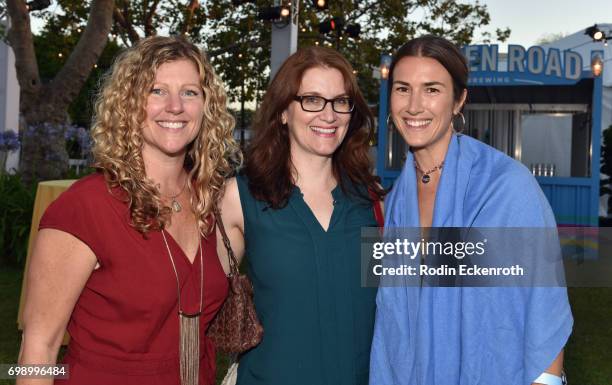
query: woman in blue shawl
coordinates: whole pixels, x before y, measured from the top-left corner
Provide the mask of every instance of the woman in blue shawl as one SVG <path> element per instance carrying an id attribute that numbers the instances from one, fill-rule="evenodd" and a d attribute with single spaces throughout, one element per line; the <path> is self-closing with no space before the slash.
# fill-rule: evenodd
<path id="1" fill-rule="evenodd" d="M 571 332 L 573 322 L 565 287 L 406 287 L 382 287 L 378 290 L 376 323 L 371 355 L 370 385 L 465 385 L 488 384 L 519 385 L 538 384 L 553 385 L 562 384 L 563 348 Z M 481 142 L 455 132 L 452 122 L 464 120 L 461 111 L 467 95 L 468 68 L 464 57 L 454 45 L 443 38 L 425 36 L 410 41 L 399 49 L 390 68 L 390 120 L 410 147 L 403 170 L 386 201 L 386 230 L 402 227 L 471 227 L 556 228 L 555 220 L 545 197 L 529 171 L 518 162 Z"/>

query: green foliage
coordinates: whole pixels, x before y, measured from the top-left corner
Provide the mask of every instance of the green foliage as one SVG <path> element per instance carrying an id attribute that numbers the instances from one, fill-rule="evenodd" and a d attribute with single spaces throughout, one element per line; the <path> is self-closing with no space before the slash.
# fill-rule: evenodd
<path id="1" fill-rule="evenodd" d="M 58 0 L 57 5 L 35 13 L 45 22 L 43 28 L 39 34 L 33 36 L 37 62 L 42 82 L 50 82 L 62 68 L 78 42 L 86 26 L 87 19 L 89 15 L 89 1 Z M 105 72 L 110 68 L 115 57 L 121 49 L 115 40 L 110 40 L 101 54 L 96 65 L 92 70 L 80 92 L 68 108 L 71 123 L 85 127 L 90 126 L 93 109 L 93 102 L 100 79 Z M 58 8 L 69 12 L 57 12 Z"/>
<path id="2" fill-rule="evenodd" d="M 330 1 L 329 9 L 323 12 L 316 10 L 312 2 L 301 2 L 298 24 L 298 47 L 318 45 L 333 47 L 345 55 L 354 67 L 362 90 L 369 101 L 374 102 L 378 99 L 378 82 L 372 75 L 373 69 L 379 66 L 381 54 L 393 51 L 410 38 L 421 34 L 432 33 L 447 37 L 458 44 L 467 44 L 476 38 L 484 42 L 491 41 L 491 33 L 486 31 L 476 37 L 474 31 L 489 24 L 490 18 L 486 5 L 478 3 L 460 3 L 453 1 L 425 0 L 391 0 L 382 2 L 374 0 L 355 1 L 351 0 Z M 258 95 L 263 91 L 268 83 L 270 50 L 271 23 L 258 20 L 256 11 L 271 4 L 265 0 L 235 6 L 231 0 L 209 0 L 207 4 L 206 27 L 201 30 L 205 35 L 190 35 L 205 44 L 216 68 L 225 82 L 232 100 L 236 101 L 243 97 L 247 100 L 259 99 Z M 358 24 L 362 28 L 358 39 L 344 34 L 319 34 L 318 24 L 333 17 L 342 17 L 345 25 Z M 510 29 L 499 30 L 495 31 L 498 39 L 503 41 L 509 37 Z M 244 81 L 246 90 L 245 95 L 241 95 L 241 86 Z"/>
<path id="3" fill-rule="evenodd" d="M 90 127 L 93 114 L 93 107 L 99 84 L 104 74 L 112 65 L 114 59 L 121 49 L 115 41 L 110 41 L 101 54 L 96 67 L 92 71 L 78 95 L 69 107 L 68 112 L 73 124 L 85 127 Z"/>
<path id="4" fill-rule="evenodd" d="M 16 325 L 23 268 L 15 267 L 0 267 L 0 363 L 4 364 L 13 363 L 17 363 L 20 340 L 20 334 L 17 329 Z M 0 385 L 8 385 L 15 384 L 15 380 L 0 379 Z"/>
<path id="5" fill-rule="evenodd" d="M 542 45 L 551 43 L 567 37 L 570 34 L 563 32 L 558 32 L 554 33 L 546 33 L 542 35 L 535 41 L 535 45 Z"/>
<path id="6" fill-rule="evenodd" d="M 258 19 L 258 10 L 271 4 L 266 1 L 257 1 L 257 3 L 245 3 L 235 7 L 230 0 L 211 0 L 206 3 L 207 20 L 200 34 L 195 33 L 189 34 L 193 39 L 204 44 L 212 63 L 224 82 L 231 101 L 250 100 L 259 101 L 269 81 L 269 73 L 271 42 L 271 24 Z"/>
<path id="7" fill-rule="evenodd" d="M 612 344 L 612 294 L 612 288 L 596 288 L 569 288 L 568 293 L 574 319 L 574 327 L 568 343 L 565 348 L 564 367 L 570 384 L 591 385 L 612 385 L 612 367 L 610 363 L 612 356 L 610 348 Z"/>
<path id="8" fill-rule="evenodd" d="M 317 11 L 311 1 L 301 1 L 298 22 L 298 46 L 325 45 L 334 47 L 347 57 L 355 69 L 362 90 L 370 102 L 378 100 L 378 81 L 371 74 L 379 65 L 381 54 L 394 51 L 409 38 L 430 32 L 444 36 L 459 44 L 466 44 L 472 41 L 489 42 L 494 34 L 482 29 L 490 23 L 490 16 L 486 5 L 480 3 L 432 0 L 391 0 L 387 1 L 367 0 L 340 0 L 331 2 L 329 10 Z M 116 0 L 117 9 L 111 34 L 128 47 L 141 37 L 157 34 L 184 34 L 203 46 L 225 84 L 231 101 L 259 101 L 269 81 L 271 34 L 271 22 L 259 20 L 258 11 L 271 5 L 269 0 L 238 2 L 230 0 L 208 0 L 191 9 L 192 0 L 167 0 L 159 2 Z M 90 1 L 57 0 L 61 13 L 55 8 L 42 12 L 41 16 L 46 22 L 45 31 L 49 34 L 48 39 L 63 38 L 69 46 L 73 46 L 86 21 Z M 358 39 L 336 34 L 321 35 L 318 30 L 318 24 L 333 17 L 343 17 L 345 25 L 358 23 L 362 29 Z M 71 116 L 81 112 L 90 117 L 89 110 L 74 102 Z M 497 40 L 504 41 L 509 37 L 510 29 L 495 30 Z M 57 62 L 57 47 L 55 47 L 48 59 Z M 87 94 L 79 96 L 79 100 L 86 100 Z M 80 117 L 74 122 L 84 126 Z"/>
<path id="9" fill-rule="evenodd" d="M 19 265 L 24 261 L 27 253 L 28 241 L 33 208 L 36 191 L 36 185 L 26 186 L 21 180 L 21 175 L 16 175 L 2 174 L 0 177 L 0 213 L 0 265 Z"/>
<path id="10" fill-rule="evenodd" d="M 84 177 L 95 172 L 97 171 L 92 167 L 84 167 L 79 170 L 79 172 L 76 171 L 76 169 L 71 167 L 68 171 L 66 177 L 66 179 L 79 179 Z"/>
<path id="11" fill-rule="evenodd" d="M 612 124 L 602 132 L 603 143 L 601 150 L 601 164 L 600 173 L 607 175 L 607 178 L 602 178 L 600 182 L 600 196 L 608 194 L 608 216 L 612 216 Z"/>

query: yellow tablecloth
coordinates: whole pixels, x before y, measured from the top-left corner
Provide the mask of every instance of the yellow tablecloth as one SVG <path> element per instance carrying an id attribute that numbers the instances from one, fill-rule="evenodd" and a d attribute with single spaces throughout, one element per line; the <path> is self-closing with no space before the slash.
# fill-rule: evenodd
<path id="1" fill-rule="evenodd" d="M 49 205 L 63 192 L 75 182 L 75 180 L 54 180 L 52 181 L 44 181 L 39 183 L 37 189 L 33 212 L 29 239 L 27 256 L 24 271 L 27 273 L 29 266 L 29 260 L 33 245 L 38 232 L 39 223 L 42 216 Z M 27 274 L 24 274 L 21 291 L 18 315 L 17 323 L 20 330 L 22 329 L 22 315 L 23 305 L 27 280 Z"/>

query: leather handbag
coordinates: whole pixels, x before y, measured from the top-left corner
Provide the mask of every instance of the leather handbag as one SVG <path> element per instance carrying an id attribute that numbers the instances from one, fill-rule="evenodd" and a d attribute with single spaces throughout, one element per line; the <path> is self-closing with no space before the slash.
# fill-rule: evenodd
<path id="1" fill-rule="evenodd" d="M 257 317 L 253 300 L 253 289 L 252 284 L 247 276 L 239 273 L 238 264 L 225 230 L 217 208 L 214 212 L 216 222 L 222 236 L 224 244 L 228 254 L 230 270 L 229 279 L 229 295 L 208 328 L 207 335 L 215 345 L 217 349 L 229 354 L 240 354 L 258 345 L 262 338 L 264 330 Z"/>

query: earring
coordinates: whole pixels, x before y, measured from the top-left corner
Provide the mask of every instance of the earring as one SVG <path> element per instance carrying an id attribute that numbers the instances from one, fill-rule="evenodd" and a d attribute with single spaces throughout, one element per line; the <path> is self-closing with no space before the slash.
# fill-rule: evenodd
<path id="1" fill-rule="evenodd" d="M 460 117 L 462 122 L 461 128 L 460 129 L 456 129 L 454 130 L 458 133 L 462 133 L 466 126 L 466 122 L 464 114 L 460 111 L 453 117 L 453 121 L 456 119 L 454 118 Z M 455 128 L 454 125 L 453 123 L 453 128 Z"/>
<path id="2" fill-rule="evenodd" d="M 386 121 L 387 126 L 387 130 L 391 131 L 392 130 L 395 128 L 393 121 L 390 114 L 388 114 Z"/>

